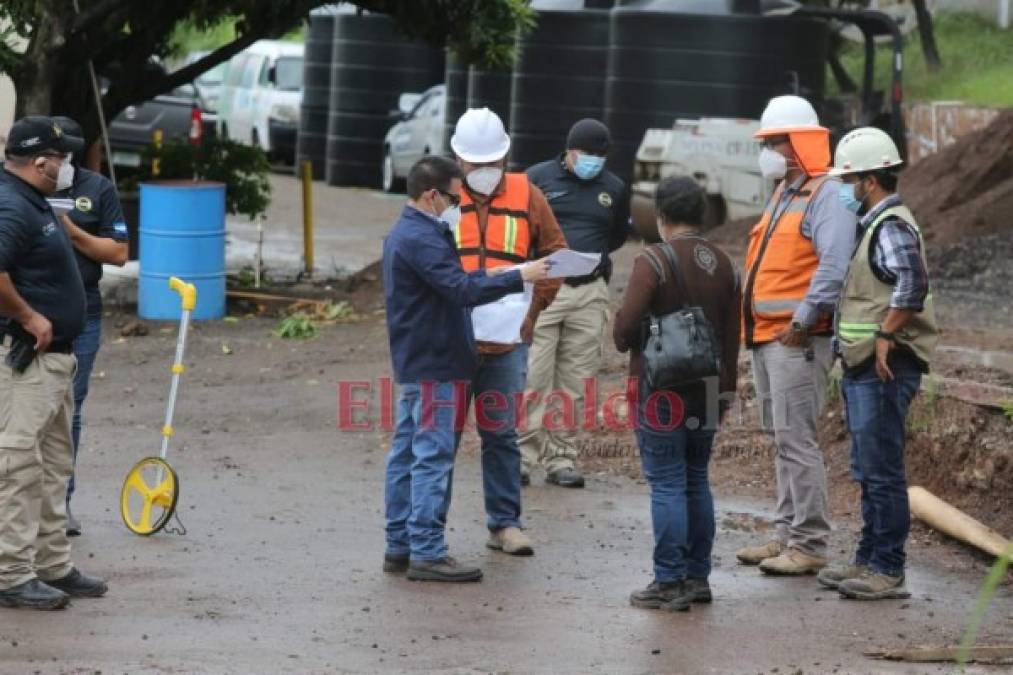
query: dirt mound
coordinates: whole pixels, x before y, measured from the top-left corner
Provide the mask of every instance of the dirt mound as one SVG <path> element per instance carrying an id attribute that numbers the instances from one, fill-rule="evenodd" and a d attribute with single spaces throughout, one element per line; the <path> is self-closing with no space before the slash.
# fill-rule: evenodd
<path id="1" fill-rule="evenodd" d="M 971 134 L 902 172 L 899 191 L 905 202 L 915 213 L 927 241 L 936 246 L 945 245 L 969 236 L 975 237 L 1010 230 L 1013 220 L 1013 109 L 1003 111 L 987 128 Z"/>

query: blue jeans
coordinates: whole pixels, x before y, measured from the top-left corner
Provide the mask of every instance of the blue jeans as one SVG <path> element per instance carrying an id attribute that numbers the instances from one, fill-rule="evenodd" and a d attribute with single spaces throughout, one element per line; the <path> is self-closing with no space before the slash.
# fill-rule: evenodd
<path id="1" fill-rule="evenodd" d="M 77 361 L 77 369 L 73 383 L 73 392 L 75 407 L 72 423 L 72 435 L 75 466 L 79 449 L 82 426 L 82 409 L 89 390 L 89 383 L 95 360 L 100 347 L 102 322 L 101 309 L 96 312 L 90 311 L 87 315 L 84 329 L 74 341 L 73 348 Z M 75 477 L 73 473 L 68 483 L 67 498 L 68 504 L 75 490 Z"/>
<path id="2" fill-rule="evenodd" d="M 655 580 L 659 582 L 674 582 L 688 577 L 707 578 L 711 571 L 711 556 L 715 532 L 714 503 L 709 483 L 708 466 L 715 433 L 713 429 L 687 429 L 683 423 L 668 431 L 676 421 L 672 419 L 670 405 L 663 399 L 658 402 L 654 414 L 648 415 L 649 400 L 642 395 L 638 410 L 638 428 L 636 432 L 643 472 L 651 490 L 651 514 L 655 545 L 653 558 Z"/>
<path id="3" fill-rule="evenodd" d="M 386 553 L 394 555 L 410 554 L 411 560 L 428 561 L 441 559 L 447 555 L 444 533 L 450 503 L 454 463 L 460 426 L 463 422 L 467 401 L 466 383 L 429 382 L 401 385 L 398 404 L 397 423 L 386 465 L 385 503 L 386 525 Z"/>
<path id="4" fill-rule="evenodd" d="M 891 382 L 881 382 L 873 366 L 856 373 L 846 374 L 842 381 L 842 391 L 846 406 L 847 425 L 852 438 L 851 468 L 853 478 L 860 483 L 863 526 L 855 558 L 855 563 L 868 566 L 880 573 L 897 576 L 903 573 L 905 562 L 905 545 L 911 525 L 904 458 L 906 416 L 910 405 L 920 386 L 921 374 L 914 366 L 891 360 L 891 369 L 896 379 Z"/>
<path id="5" fill-rule="evenodd" d="M 504 354 L 481 354 L 472 385 L 472 394 L 476 404 L 476 424 L 481 441 L 481 456 L 485 505 L 488 529 L 493 531 L 509 527 L 521 527 L 521 458 L 516 427 L 516 403 L 526 387 L 528 345 L 518 343 L 513 350 Z"/>

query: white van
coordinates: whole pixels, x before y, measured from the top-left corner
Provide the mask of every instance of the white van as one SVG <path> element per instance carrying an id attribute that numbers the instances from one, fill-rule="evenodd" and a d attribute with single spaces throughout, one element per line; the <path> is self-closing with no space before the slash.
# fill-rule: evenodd
<path id="1" fill-rule="evenodd" d="M 255 43 L 229 61 L 218 104 L 219 131 L 222 136 L 241 143 L 261 147 L 274 160 L 294 161 L 294 154 L 302 95 L 303 62 L 304 48 L 302 43 L 263 40 Z"/>

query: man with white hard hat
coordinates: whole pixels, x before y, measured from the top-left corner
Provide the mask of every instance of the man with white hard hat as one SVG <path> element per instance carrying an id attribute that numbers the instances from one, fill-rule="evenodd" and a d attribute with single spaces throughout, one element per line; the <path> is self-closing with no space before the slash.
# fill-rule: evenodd
<path id="1" fill-rule="evenodd" d="M 843 360 L 842 390 L 847 412 L 847 425 L 852 438 L 851 473 L 861 487 L 861 511 L 864 524 L 852 564 L 822 570 L 818 578 L 822 585 L 838 589 L 844 597 L 863 599 L 905 598 L 910 595 L 904 587 L 905 543 L 911 525 L 904 460 L 906 414 L 924 373 L 928 371 L 938 336 L 921 234 L 913 216 L 896 193 L 897 169 L 903 162 L 892 139 L 881 130 L 869 127 L 852 131 L 839 142 L 831 175 L 842 177 L 840 200 L 859 216 L 860 241 L 849 266 L 836 319 L 837 349 Z"/>
<path id="2" fill-rule="evenodd" d="M 751 351 L 756 392 L 763 426 L 774 437 L 777 496 L 774 539 L 762 544 L 746 547 L 735 554 L 742 564 L 758 564 L 764 573 L 778 575 L 812 574 L 826 566 L 826 546 L 830 528 L 824 458 L 817 439 L 817 421 L 824 404 L 829 370 L 832 363 L 832 320 L 854 244 L 856 217 L 838 200 L 839 179 L 827 175 L 830 160 L 829 131 L 820 125 L 811 103 L 797 96 L 777 96 L 769 102 L 761 118 L 759 166 L 764 177 L 779 181 L 749 239 L 743 290 L 743 341 Z"/>
<path id="3" fill-rule="evenodd" d="M 563 280 L 557 279 L 535 283 L 530 300 L 524 295 L 509 296 L 503 301 L 474 308 L 472 316 L 479 356 L 478 368 L 471 382 L 476 409 L 476 423 L 481 441 L 484 496 L 490 537 L 486 546 L 513 555 L 532 555 L 534 545 L 521 529 L 521 457 L 518 442 L 516 405 L 521 402 L 526 383 L 528 349 L 537 315 L 551 303 Z M 499 117 L 487 108 L 467 110 L 458 121 L 450 144 L 465 175 L 464 188 L 461 192 L 461 219 L 453 234 L 465 272 L 510 267 L 566 247 L 564 236 L 542 192 L 522 173 L 504 173 L 510 140 Z"/>

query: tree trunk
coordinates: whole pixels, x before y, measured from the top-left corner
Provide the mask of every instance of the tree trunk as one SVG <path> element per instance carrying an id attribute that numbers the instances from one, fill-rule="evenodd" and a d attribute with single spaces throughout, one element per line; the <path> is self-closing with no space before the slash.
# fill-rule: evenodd
<path id="1" fill-rule="evenodd" d="M 935 40 L 932 17 L 926 5 L 925 0 L 913 0 L 913 5 L 916 11 L 917 23 L 923 54 L 929 70 L 934 72 L 939 70 L 942 66 L 941 60 Z"/>

